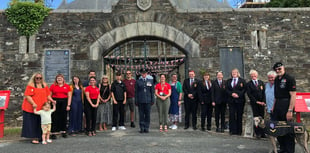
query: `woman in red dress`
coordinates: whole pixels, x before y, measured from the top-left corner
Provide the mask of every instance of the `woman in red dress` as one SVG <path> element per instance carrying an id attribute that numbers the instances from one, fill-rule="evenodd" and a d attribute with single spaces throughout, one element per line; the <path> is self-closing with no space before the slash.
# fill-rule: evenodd
<path id="1" fill-rule="evenodd" d="M 45 82 L 42 74 L 40 73 L 34 73 L 27 85 L 24 95 L 25 97 L 22 105 L 23 115 L 23 119 L 22 132 L 21 136 L 26 138 L 30 138 L 32 139 L 32 143 L 37 144 L 39 143 L 38 139 L 40 139 L 42 135 L 41 124 L 41 120 L 39 115 L 35 115 L 33 111 L 36 107 L 36 110 L 41 110 L 44 103 L 48 101 L 50 101 L 54 103 L 57 102 L 51 98 L 50 93 L 48 86 Z"/>

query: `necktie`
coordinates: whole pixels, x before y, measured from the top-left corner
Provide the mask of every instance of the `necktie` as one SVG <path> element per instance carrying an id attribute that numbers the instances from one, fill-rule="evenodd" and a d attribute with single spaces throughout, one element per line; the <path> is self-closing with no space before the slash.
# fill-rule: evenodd
<path id="1" fill-rule="evenodd" d="M 254 81 L 255 83 L 256 88 L 258 85 L 257 80 Z"/>
<path id="2" fill-rule="evenodd" d="M 211 87 L 210 81 L 207 81 L 208 87 L 209 90 Z"/>
<path id="3" fill-rule="evenodd" d="M 219 81 L 219 86 L 222 87 L 222 81 Z"/>
<path id="4" fill-rule="evenodd" d="M 235 87 L 237 82 L 236 81 L 235 77 L 233 80 L 233 87 Z"/>
<path id="5" fill-rule="evenodd" d="M 190 79 L 190 83 L 191 87 L 194 81 L 193 79 Z"/>

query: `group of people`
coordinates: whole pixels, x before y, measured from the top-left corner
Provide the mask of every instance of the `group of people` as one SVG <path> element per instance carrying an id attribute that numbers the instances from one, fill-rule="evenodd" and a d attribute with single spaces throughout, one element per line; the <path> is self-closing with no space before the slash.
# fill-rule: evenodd
<path id="1" fill-rule="evenodd" d="M 150 117 L 151 107 L 156 101 L 159 117 L 159 132 L 167 132 L 169 128 L 176 130 L 179 117 L 179 107 L 184 96 L 185 120 L 184 130 L 188 129 L 190 124 L 190 115 L 193 129 L 197 130 L 197 112 L 199 105 L 201 109 L 201 131 L 211 130 L 211 120 L 214 108 L 215 114 L 216 132 L 224 132 L 225 126 L 225 114 L 228 103 L 229 113 L 229 133 L 233 135 L 242 135 L 242 119 L 245 102 L 245 95 L 248 95 L 253 112 L 254 117 L 259 116 L 264 117 L 265 107 L 272 120 L 283 121 L 288 121 L 292 119 L 292 114 L 294 107 L 296 92 L 296 83 L 293 77 L 287 74 L 282 63 L 279 62 L 274 65 L 273 71 L 268 72 L 268 83 L 264 84 L 264 82 L 258 79 L 258 72 L 254 70 L 249 71 L 251 80 L 247 82 L 240 76 L 238 69 L 231 70 L 231 77 L 227 80 L 223 80 L 223 72 L 217 71 L 215 80 L 210 80 L 210 73 L 204 72 L 202 80 L 196 79 L 194 71 L 189 71 L 188 78 L 183 81 L 183 86 L 177 79 L 177 74 L 170 75 L 171 81 L 167 82 L 167 77 L 164 73 L 159 75 L 160 79 L 159 83 L 155 84 L 152 76 L 149 76 L 146 69 L 141 69 L 139 78 L 133 80 L 131 71 L 126 71 L 126 79 L 122 80 L 122 74 L 118 72 L 115 75 L 115 79 L 110 86 L 107 75 L 102 76 L 100 83 L 97 83 L 94 70 L 89 72 L 88 80 L 82 84 L 80 78 L 77 76 L 72 77 L 72 83 L 69 85 L 65 83 L 64 76 L 60 74 L 55 77 L 55 81 L 50 87 L 44 82 L 42 74 L 36 73 L 32 76 L 26 88 L 24 101 L 22 106 L 23 112 L 23 124 L 22 137 L 33 138 L 32 143 L 39 143 L 38 139 L 42 138 L 42 143 L 52 142 L 49 138 L 56 139 L 56 134 L 60 134 L 65 138 L 68 132 L 74 134 L 81 131 L 85 128 L 85 131 L 88 136 L 92 136 L 96 135 L 96 125 L 99 124 L 99 131 L 107 130 L 107 124 L 111 124 L 111 110 L 112 112 L 112 132 L 118 129 L 125 130 L 124 119 L 127 108 L 130 108 L 130 126 L 135 128 L 134 119 L 134 114 L 135 106 L 138 107 L 140 133 L 148 133 L 150 126 Z M 293 153 L 294 143 L 293 135 L 287 135 L 278 138 L 282 150 Z M 262 129 L 254 127 L 256 136 L 261 137 L 265 136 Z M 69 110 L 69 123 L 67 127 L 67 113 Z M 85 120 L 83 123 L 83 111 L 85 115 Z M 173 124 L 168 127 L 169 121 Z M 48 115 L 52 114 L 49 120 Z"/>

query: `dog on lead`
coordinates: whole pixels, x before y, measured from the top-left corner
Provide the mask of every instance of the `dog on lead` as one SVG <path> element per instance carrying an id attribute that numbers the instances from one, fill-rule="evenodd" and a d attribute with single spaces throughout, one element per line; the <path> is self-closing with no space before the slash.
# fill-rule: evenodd
<path id="1" fill-rule="evenodd" d="M 272 148 L 273 147 L 271 152 L 278 153 L 277 150 L 276 138 L 277 136 L 284 135 L 290 133 L 295 133 L 295 142 L 300 145 L 303 149 L 305 153 L 310 153 L 308 148 L 309 134 L 304 125 L 300 123 L 293 123 L 285 122 L 277 121 L 279 122 L 271 121 L 266 121 L 266 124 L 262 117 L 254 117 L 254 125 L 263 128 L 266 134 L 269 135 L 272 144 Z"/>

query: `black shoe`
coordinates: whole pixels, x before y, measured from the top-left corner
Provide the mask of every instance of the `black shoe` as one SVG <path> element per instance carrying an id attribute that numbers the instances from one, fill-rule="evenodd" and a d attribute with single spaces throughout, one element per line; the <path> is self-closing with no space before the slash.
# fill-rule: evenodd
<path id="1" fill-rule="evenodd" d="M 50 139 L 57 139 L 57 136 L 55 134 L 51 134 L 53 135 L 50 135 Z"/>
<path id="2" fill-rule="evenodd" d="M 67 133 L 63 133 L 61 134 L 63 138 L 67 138 Z"/>
<path id="3" fill-rule="evenodd" d="M 219 131 L 222 133 L 224 133 L 224 129 L 223 128 Z"/>
<path id="4" fill-rule="evenodd" d="M 210 131 L 211 131 L 211 127 L 207 127 L 207 130 Z"/>
<path id="5" fill-rule="evenodd" d="M 140 129 L 139 133 L 144 133 L 144 130 L 142 129 Z"/>
<path id="6" fill-rule="evenodd" d="M 197 127 L 195 126 L 194 125 L 193 130 L 197 130 Z"/>
<path id="7" fill-rule="evenodd" d="M 216 128 L 216 132 L 220 132 L 220 129 L 218 128 Z"/>
<path id="8" fill-rule="evenodd" d="M 261 137 L 262 138 L 267 138 L 266 134 L 262 134 Z"/>
<path id="9" fill-rule="evenodd" d="M 205 131 L 205 128 L 201 128 L 202 131 Z"/>
<path id="10" fill-rule="evenodd" d="M 144 129 L 144 133 L 149 133 L 149 130 L 148 129 Z"/>
<path id="11" fill-rule="evenodd" d="M 131 122 L 131 127 L 134 128 L 135 128 L 135 126 L 134 122 Z"/>
<path id="12" fill-rule="evenodd" d="M 189 126 L 185 126 L 184 128 L 185 130 L 189 128 Z"/>

